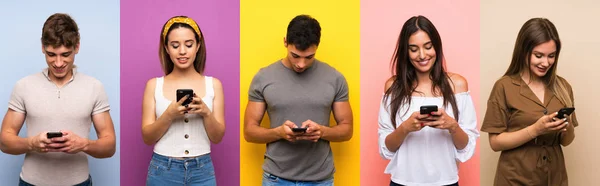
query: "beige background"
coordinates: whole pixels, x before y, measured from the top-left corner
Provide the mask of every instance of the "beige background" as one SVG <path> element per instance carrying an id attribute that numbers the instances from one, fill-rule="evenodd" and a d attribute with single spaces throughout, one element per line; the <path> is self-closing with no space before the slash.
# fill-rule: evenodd
<path id="1" fill-rule="evenodd" d="M 505 72 L 510 62 L 515 41 L 520 27 L 529 19 L 535 17 L 545 17 L 554 23 L 558 30 L 562 45 L 561 53 L 558 63 L 558 74 L 563 77 L 572 85 L 575 96 L 575 105 L 579 123 L 579 127 L 575 128 L 576 138 L 572 144 L 563 148 L 570 185 L 600 185 L 597 168 L 600 164 L 600 133 L 600 123 L 593 119 L 598 117 L 598 110 L 600 90 L 598 80 L 600 80 L 600 62 L 598 58 L 600 51 L 600 2 L 591 0 L 566 1 L 562 0 L 531 1 L 507 0 L 496 1 L 488 0 L 481 0 L 481 36 L 480 44 L 481 50 L 480 73 L 481 91 L 479 117 L 481 122 L 485 113 L 487 100 L 494 82 Z M 494 178 L 497 163 L 500 153 L 492 151 L 490 147 L 487 133 L 482 131 L 480 141 L 481 185 L 492 185 Z"/>

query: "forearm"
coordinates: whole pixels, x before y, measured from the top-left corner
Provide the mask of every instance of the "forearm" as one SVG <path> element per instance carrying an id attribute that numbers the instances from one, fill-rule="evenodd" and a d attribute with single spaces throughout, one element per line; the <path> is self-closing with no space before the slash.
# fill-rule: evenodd
<path id="1" fill-rule="evenodd" d="M 455 130 L 450 132 L 452 137 L 453 143 L 456 149 L 460 150 L 464 149 L 467 145 L 469 140 L 468 135 L 460 127 L 456 127 L 456 129 Z"/>
<path id="2" fill-rule="evenodd" d="M 352 137 L 353 130 L 352 123 L 340 123 L 337 125 L 332 127 L 322 126 L 321 125 L 321 130 L 322 134 L 321 139 L 326 140 L 332 142 L 341 142 L 350 140 Z"/>
<path id="3" fill-rule="evenodd" d="M 116 143 L 115 136 L 113 135 L 107 135 L 99 137 L 98 140 L 93 140 L 85 139 L 83 140 L 88 140 L 88 144 L 84 149 L 83 151 L 91 156 L 95 158 L 108 158 L 113 156 L 116 150 Z"/>
<path id="4" fill-rule="evenodd" d="M 0 140 L 0 149 L 5 153 L 14 155 L 18 155 L 30 152 L 32 149 L 30 144 L 29 143 L 29 139 L 20 137 L 17 135 L 6 134 L 2 134 L 2 136 Z"/>
<path id="5" fill-rule="evenodd" d="M 568 124 L 567 128 L 566 126 L 567 131 L 563 132 L 561 132 L 561 145 L 566 146 L 570 145 L 573 141 L 575 137 L 574 128 L 575 127 L 571 124 Z"/>
<path id="6" fill-rule="evenodd" d="M 150 145 L 152 145 L 156 143 L 164 134 L 168 129 L 170 126 L 173 119 L 169 116 L 163 114 L 153 123 L 152 124 L 144 125 L 142 128 L 142 133 L 143 139 L 145 144 Z"/>
<path id="7" fill-rule="evenodd" d="M 408 132 L 403 128 L 399 126 L 398 128 L 388 135 L 387 136 L 385 139 L 385 144 L 388 151 L 392 152 L 396 152 L 399 148 L 408 134 Z"/>
<path id="8" fill-rule="evenodd" d="M 533 125 L 527 127 L 517 131 L 509 132 L 504 132 L 496 135 L 495 139 L 490 139 L 490 143 L 491 147 L 494 151 L 502 151 L 512 149 L 518 147 L 535 138 L 538 134 Z"/>
<path id="9" fill-rule="evenodd" d="M 224 135 L 225 129 L 225 125 L 217 120 L 211 112 L 208 116 L 204 117 L 204 123 L 205 129 L 211 142 L 216 143 L 220 143 Z"/>
<path id="10" fill-rule="evenodd" d="M 269 129 L 265 128 L 262 127 L 257 124 L 248 124 L 244 130 L 244 136 L 246 141 L 253 143 L 258 143 L 262 144 L 269 143 L 282 139 L 277 131 L 280 128 L 273 128 Z"/>

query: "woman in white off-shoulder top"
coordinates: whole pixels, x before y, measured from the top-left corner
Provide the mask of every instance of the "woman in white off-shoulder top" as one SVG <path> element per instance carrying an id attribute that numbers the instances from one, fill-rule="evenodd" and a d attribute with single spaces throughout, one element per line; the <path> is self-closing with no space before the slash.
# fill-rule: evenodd
<path id="1" fill-rule="evenodd" d="M 432 23 L 426 18 L 422 16 L 415 16 L 406 21 L 401 31 L 392 63 L 395 75 L 386 82 L 384 95 L 381 104 L 379 115 L 379 152 L 383 158 L 391 160 L 385 170 L 386 174 L 391 174 L 390 186 L 401 185 L 458 185 L 458 162 L 466 162 L 474 153 L 476 140 L 479 136 L 474 106 L 468 90 L 467 80 L 458 74 L 446 72 L 443 65 L 442 43 L 438 32 Z M 420 108 L 427 105 L 437 105 L 438 111 L 421 114 Z"/>

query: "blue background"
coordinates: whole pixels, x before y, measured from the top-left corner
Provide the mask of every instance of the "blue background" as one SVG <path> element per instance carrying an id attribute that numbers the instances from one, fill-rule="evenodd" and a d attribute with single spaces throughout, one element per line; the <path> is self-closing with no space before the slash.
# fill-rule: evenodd
<path id="1" fill-rule="evenodd" d="M 111 108 L 110 112 L 114 125 L 117 138 L 116 154 L 112 157 L 105 159 L 96 159 L 89 156 L 90 173 L 96 186 L 112 186 L 119 185 L 120 175 L 119 161 L 120 157 L 120 102 L 119 98 L 120 86 L 120 39 L 119 35 L 120 27 L 119 0 L 89 1 L 29 1 L 1 0 L 0 5 L 0 15 L 1 19 L 0 34 L 0 66 L 0 116 L 3 120 L 7 107 L 8 101 L 14 85 L 18 80 L 28 75 L 41 72 L 47 65 L 41 49 L 41 31 L 46 18 L 55 13 L 67 13 L 76 21 L 79 27 L 81 38 L 80 53 L 76 55 L 74 64 L 78 66 L 78 71 L 96 78 L 102 82 L 108 95 Z M 17 185 L 19 176 L 23 162 L 24 155 L 17 156 L 0 153 L 0 163 L 2 167 L 0 171 L 0 185 Z M 93 126 L 92 128 L 90 138 L 97 139 Z M 25 137 L 25 124 L 19 135 Z"/>

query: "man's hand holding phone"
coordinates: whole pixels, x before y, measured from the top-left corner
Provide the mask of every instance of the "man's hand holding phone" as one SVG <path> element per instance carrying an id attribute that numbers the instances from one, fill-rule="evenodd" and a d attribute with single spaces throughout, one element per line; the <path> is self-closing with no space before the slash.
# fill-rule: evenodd
<path id="1" fill-rule="evenodd" d="M 38 152 L 40 153 L 44 153 L 48 152 L 49 148 L 48 145 L 52 143 L 52 142 L 47 136 L 47 132 L 42 132 L 35 136 L 28 138 L 28 143 L 30 151 Z"/>
<path id="2" fill-rule="evenodd" d="M 74 154 L 86 150 L 88 145 L 89 145 L 89 140 L 85 138 L 82 138 L 74 133 L 70 131 L 61 131 L 62 135 L 61 137 L 56 137 L 49 139 L 52 143 L 47 145 L 48 147 L 48 152 L 63 152 L 71 154 Z"/>
<path id="3" fill-rule="evenodd" d="M 322 136 L 321 125 L 312 121 L 313 120 L 308 120 L 304 122 L 303 122 L 301 127 L 299 128 L 306 128 L 305 132 L 300 134 L 297 138 L 299 140 L 306 140 L 314 142 L 317 142 Z"/>
<path id="4" fill-rule="evenodd" d="M 275 129 L 279 130 L 278 131 L 278 133 L 281 138 L 291 142 L 295 142 L 297 137 L 297 133 L 292 130 L 293 128 L 297 128 L 297 125 L 292 122 L 288 120 L 287 120 L 283 123 L 284 124 Z"/>

